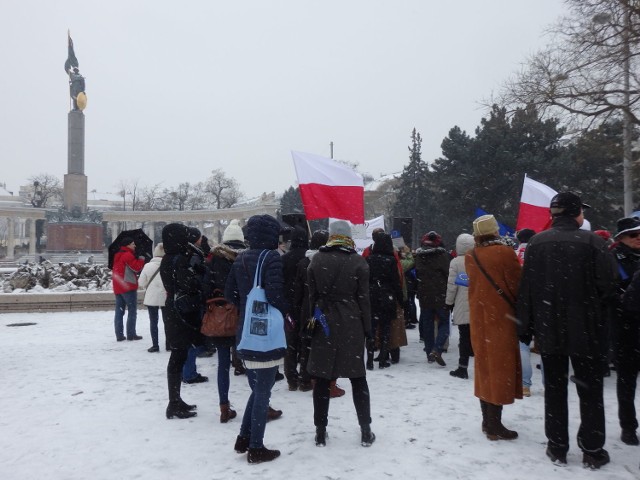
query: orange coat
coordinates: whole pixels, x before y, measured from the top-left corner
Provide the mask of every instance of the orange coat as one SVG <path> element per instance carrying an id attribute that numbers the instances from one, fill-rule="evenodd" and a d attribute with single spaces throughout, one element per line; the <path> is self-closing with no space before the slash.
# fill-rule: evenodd
<path id="1" fill-rule="evenodd" d="M 469 281 L 470 332 L 474 355 L 474 393 L 480 399 L 495 405 L 504 405 L 513 403 L 515 398 L 522 399 L 522 372 L 514 309 L 498 293 L 478 267 L 471 254 L 474 250 L 483 268 L 515 305 L 522 268 L 512 247 L 500 244 L 493 244 L 484 246 L 478 246 L 465 255 L 465 266 Z"/>

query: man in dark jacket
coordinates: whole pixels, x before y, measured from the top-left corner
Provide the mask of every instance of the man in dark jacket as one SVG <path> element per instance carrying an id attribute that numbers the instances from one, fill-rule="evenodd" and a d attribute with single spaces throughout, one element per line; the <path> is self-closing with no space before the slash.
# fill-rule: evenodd
<path id="1" fill-rule="evenodd" d="M 421 238 L 421 247 L 417 249 L 415 256 L 415 267 L 417 283 L 417 295 L 420 307 L 420 317 L 419 322 L 420 336 L 424 339 L 425 350 L 429 363 L 437 362 L 441 366 L 447 366 L 442 356 L 450 332 L 449 313 L 445 308 L 445 302 L 450 261 L 451 259 L 447 251 L 443 248 L 441 236 L 436 231 L 430 231 Z M 438 322 L 437 335 L 434 339 L 436 317 Z"/>
<path id="2" fill-rule="evenodd" d="M 305 256 L 308 246 L 308 235 L 306 230 L 298 226 L 293 229 L 290 237 L 291 241 L 289 250 L 282 257 L 284 285 L 284 292 L 289 305 L 293 308 L 294 302 L 294 297 L 297 265 Z M 287 352 L 285 356 L 284 371 L 289 386 L 289 390 L 294 391 L 298 389 L 299 383 L 299 374 L 297 368 L 299 360 L 300 350 L 300 337 L 296 326 L 302 321 L 299 316 L 299 312 L 292 308 L 288 314 L 294 324 L 289 326 L 286 331 L 287 347 Z"/>
<path id="3" fill-rule="evenodd" d="M 603 399 L 603 375 L 606 364 L 607 332 L 605 308 L 611 296 L 616 276 L 615 263 L 604 240 L 591 232 L 579 229 L 584 221 L 583 209 L 588 208 L 575 193 L 563 192 L 553 197 L 550 204 L 553 227 L 532 237 L 526 250 L 518 304 L 519 332 L 522 343 L 529 344 L 533 333 L 540 349 L 544 370 L 545 392 L 545 431 L 548 439 L 547 456 L 554 462 L 566 463 L 566 456 L 569 449 L 567 387 L 569 358 L 574 370 L 574 380 L 580 400 L 581 424 L 578 433 L 578 444 L 583 452 L 583 462 L 588 468 L 597 469 L 609 462 L 609 455 L 603 447 L 605 442 L 605 419 Z"/>
<path id="4" fill-rule="evenodd" d="M 621 219 L 617 222 L 616 245 L 611 249 L 618 264 L 618 270 L 620 275 L 615 303 L 612 307 L 612 325 L 614 336 L 614 345 L 615 361 L 617 372 L 617 383 L 618 413 L 621 430 L 621 440 L 627 445 L 638 445 L 639 441 L 636 433 L 638 426 L 635 407 L 635 393 L 640 363 L 640 345 L 637 340 L 640 333 L 640 326 L 637 312 L 623 307 L 622 299 L 623 295 L 628 288 L 635 273 L 640 268 L 640 220 L 634 217 Z"/>

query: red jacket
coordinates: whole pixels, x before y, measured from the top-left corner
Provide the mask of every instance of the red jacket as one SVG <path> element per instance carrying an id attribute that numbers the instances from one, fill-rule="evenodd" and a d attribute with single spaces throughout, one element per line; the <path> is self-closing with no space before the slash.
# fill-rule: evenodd
<path id="1" fill-rule="evenodd" d="M 124 245 L 117 254 L 115 254 L 112 272 L 112 280 L 113 290 L 116 295 L 138 289 L 138 275 L 145 263 L 144 259 L 137 259 L 134 254 L 134 251 Z"/>

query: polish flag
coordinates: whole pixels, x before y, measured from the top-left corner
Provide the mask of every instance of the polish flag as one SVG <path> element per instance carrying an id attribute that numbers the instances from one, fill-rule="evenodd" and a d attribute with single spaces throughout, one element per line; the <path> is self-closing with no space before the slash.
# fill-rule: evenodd
<path id="1" fill-rule="evenodd" d="M 312 154 L 292 151 L 292 155 L 306 218 L 310 220 L 331 217 L 344 220 L 348 220 L 355 224 L 364 224 L 364 182 L 362 176 L 348 167 L 331 159 Z"/>
<path id="2" fill-rule="evenodd" d="M 558 193 L 546 185 L 531 179 L 525 175 L 516 229 L 518 231 L 524 228 L 528 228 L 533 230 L 537 233 L 550 228 L 551 224 L 551 216 L 549 210 L 551 199 Z"/>

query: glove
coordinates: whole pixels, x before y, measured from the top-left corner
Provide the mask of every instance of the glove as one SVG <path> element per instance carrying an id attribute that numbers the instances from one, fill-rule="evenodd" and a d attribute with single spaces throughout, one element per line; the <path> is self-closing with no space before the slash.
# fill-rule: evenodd
<path id="1" fill-rule="evenodd" d="M 519 335 L 519 341 L 528 346 L 529 346 L 532 340 L 532 335 L 530 334 L 522 334 L 524 335 Z"/>
<path id="2" fill-rule="evenodd" d="M 445 305 L 445 309 L 451 311 L 453 311 L 454 307 L 454 305 L 447 305 L 449 304 Z"/>

